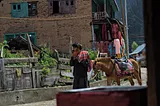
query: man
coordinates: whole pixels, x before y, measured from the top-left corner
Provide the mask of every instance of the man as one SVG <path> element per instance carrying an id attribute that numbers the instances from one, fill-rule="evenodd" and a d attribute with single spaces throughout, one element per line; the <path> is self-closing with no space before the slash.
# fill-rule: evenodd
<path id="1" fill-rule="evenodd" d="M 87 51 L 82 51 L 82 45 L 78 43 L 73 43 L 75 44 L 72 44 L 73 49 L 72 52 L 72 56 L 70 61 L 70 65 L 73 66 L 74 66 L 73 75 L 74 76 L 73 89 L 87 88 L 88 86 L 87 72 L 89 67 L 89 55 Z"/>

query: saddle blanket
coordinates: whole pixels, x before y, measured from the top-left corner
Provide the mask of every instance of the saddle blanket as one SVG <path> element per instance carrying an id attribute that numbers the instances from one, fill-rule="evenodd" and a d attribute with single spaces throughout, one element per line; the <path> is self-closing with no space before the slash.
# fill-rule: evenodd
<path id="1" fill-rule="evenodd" d="M 133 65 L 129 59 L 128 58 L 127 62 L 117 62 L 116 64 L 118 65 L 119 69 L 118 71 L 117 69 L 117 74 L 118 76 L 122 76 L 129 75 L 133 73 L 133 69 L 134 69 Z"/>

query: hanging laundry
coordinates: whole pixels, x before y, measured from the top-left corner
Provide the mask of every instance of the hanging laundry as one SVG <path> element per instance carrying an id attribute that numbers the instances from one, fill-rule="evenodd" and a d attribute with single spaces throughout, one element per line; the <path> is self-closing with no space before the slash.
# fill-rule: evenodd
<path id="1" fill-rule="evenodd" d="M 120 31 L 118 31 L 118 32 L 117 36 L 118 34 L 117 38 L 119 39 L 120 43 L 121 46 L 122 44 L 122 35 Z"/>
<path id="2" fill-rule="evenodd" d="M 122 40 L 121 43 L 122 41 L 121 49 L 121 53 L 123 57 L 125 53 L 125 42 L 122 36 Z"/>
<path id="3" fill-rule="evenodd" d="M 97 50 L 100 50 L 100 42 L 96 42 L 96 46 Z"/>
<path id="4" fill-rule="evenodd" d="M 104 45 L 103 41 L 100 41 L 100 52 L 103 53 L 103 43 Z"/>
<path id="5" fill-rule="evenodd" d="M 122 42 L 122 46 L 125 50 L 125 42 L 123 38 L 123 36 L 121 42 Z"/>
<path id="6" fill-rule="evenodd" d="M 116 55 L 119 57 L 117 58 L 121 58 L 120 55 L 121 54 L 120 49 L 121 48 L 119 39 L 114 39 L 114 44 Z"/>
<path id="7" fill-rule="evenodd" d="M 108 34 L 108 41 L 111 41 L 112 40 L 111 35 L 109 30 L 106 32 L 108 32 L 107 36 Z"/>
<path id="8" fill-rule="evenodd" d="M 119 27 L 118 29 L 118 24 L 112 24 L 111 28 L 112 26 L 112 36 L 115 40 L 117 37 L 118 31 Z"/>
<path id="9" fill-rule="evenodd" d="M 104 42 L 103 43 L 103 53 L 108 53 L 108 42 L 106 41 Z"/>
<path id="10" fill-rule="evenodd" d="M 113 42 L 108 42 L 108 55 L 111 57 L 115 55 L 115 50 L 114 49 Z"/>
<path id="11" fill-rule="evenodd" d="M 102 27 L 102 39 L 103 41 L 107 41 L 107 29 L 106 24 L 103 24 Z"/>

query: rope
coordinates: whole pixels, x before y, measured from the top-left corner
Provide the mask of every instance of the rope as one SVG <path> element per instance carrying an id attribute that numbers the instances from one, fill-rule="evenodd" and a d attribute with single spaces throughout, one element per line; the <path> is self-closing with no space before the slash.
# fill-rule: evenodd
<path id="1" fill-rule="evenodd" d="M 95 76 L 90 79 L 91 80 L 92 80 L 96 78 L 96 76 L 101 72 L 99 71 L 94 75 Z"/>

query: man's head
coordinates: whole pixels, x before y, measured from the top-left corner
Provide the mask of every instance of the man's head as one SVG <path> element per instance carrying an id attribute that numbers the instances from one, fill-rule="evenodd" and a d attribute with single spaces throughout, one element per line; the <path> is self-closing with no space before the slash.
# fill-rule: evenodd
<path id="1" fill-rule="evenodd" d="M 72 44 L 73 50 L 76 49 L 82 50 L 82 45 L 79 43 L 74 43 Z"/>
<path id="2" fill-rule="evenodd" d="M 72 51 L 73 55 L 77 55 L 82 49 L 82 45 L 79 43 L 73 43 L 72 46 Z"/>

